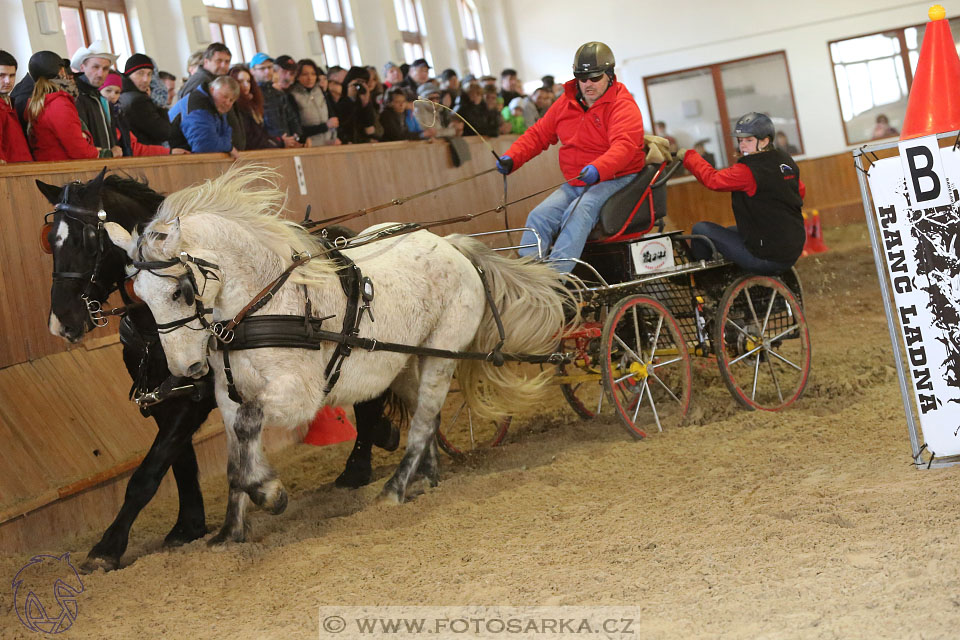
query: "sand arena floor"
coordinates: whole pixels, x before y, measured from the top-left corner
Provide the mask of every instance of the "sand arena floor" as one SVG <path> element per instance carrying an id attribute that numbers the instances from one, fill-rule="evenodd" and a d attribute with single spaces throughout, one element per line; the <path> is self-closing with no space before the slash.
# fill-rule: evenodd
<path id="1" fill-rule="evenodd" d="M 813 344 L 813 371 L 805 396 L 789 411 L 775 415 L 743 412 L 729 396 L 711 361 L 698 361 L 690 424 L 632 443 L 615 422 L 579 422 L 558 398 L 551 412 L 516 421 L 503 447 L 480 452 L 459 463 L 443 456 L 442 484 L 402 506 L 382 506 L 374 498 L 401 455 L 375 452 L 375 483 L 356 492 L 332 487 L 350 446 L 318 448 L 301 445 L 273 458 L 292 497 L 286 513 L 275 517 L 253 511 L 254 541 L 213 551 L 202 541 L 172 551 L 157 548 L 174 520 L 176 504 L 168 500 L 150 504 L 134 527 L 124 569 L 85 576 L 78 619 L 63 638 L 316 638 L 318 605 L 630 605 L 642 611 L 635 638 L 957 638 L 960 631 L 960 468 L 917 472 L 910 464 L 909 443 L 866 229 L 862 224 L 826 232 L 830 253 L 800 261 Z M 18 623 L 8 583 L 0 592 L 0 638 L 37 638 Z M 204 485 L 209 527 L 220 527 L 225 501 L 225 481 L 216 479 Z M 37 549 L 38 554 L 68 551 L 79 562 L 100 531 L 69 542 L 65 549 Z M 0 574 L 10 579 L 32 554 L 0 558 Z"/>

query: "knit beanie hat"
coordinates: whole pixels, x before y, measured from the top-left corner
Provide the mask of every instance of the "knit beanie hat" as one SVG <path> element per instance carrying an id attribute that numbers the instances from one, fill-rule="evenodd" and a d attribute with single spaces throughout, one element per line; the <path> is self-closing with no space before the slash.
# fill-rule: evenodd
<path id="1" fill-rule="evenodd" d="M 124 70 L 124 75 L 128 75 L 140 69 L 145 68 L 156 69 L 151 58 L 143 54 L 135 53 L 127 59 Z"/>
<path id="2" fill-rule="evenodd" d="M 115 86 L 122 89 L 122 78 L 118 73 L 114 72 L 110 72 L 106 77 L 103 83 L 100 88 L 101 90 L 107 87 L 111 86 Z"/>

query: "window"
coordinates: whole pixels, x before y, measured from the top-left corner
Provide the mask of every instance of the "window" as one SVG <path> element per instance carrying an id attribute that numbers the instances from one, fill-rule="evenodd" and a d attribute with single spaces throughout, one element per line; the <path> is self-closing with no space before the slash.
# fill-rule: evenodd
<path id="1" fill-rule="evenodd" d="M 362 64 L 354 35 L 354 26 L 351 9 L 348 0 L 313 0 L 314 13 L 320 35 L 327 66 L 337 65 L 346 68 Z"/>
<path id="2" fill-rule="evenodd" d="M 469 71 L 477 77 L 490 74 L 489 66 L 483 44 L 483 36 L 477 10 L 472 0 L 458 0 L 458 4 L 461 21 Z"/>
<path id="3" fill-rule="evenodd" d="M 122 69 L 125 62 L 132 52 L 131 42 L 132 38 L 128 23 L 125 6 L 123 0 L 60 0 L 59 5 L 62 29 L 66 37 L 68 58 L 72 56 L 78 49 L 98 40 L 102 40 L 108 44 L 110 51 L 118 56 L 115 67 Z"/>
<path id="4" fill-rule="evenodd" d="M 842 115 L 847 143 L 851 145 L 897 135 L 904 117 L 910 88 L 917 63 L 925 26 L 919 25 L 834 41 L 828 43 L 834 70 L 836 88 Z M 960 17 L 949 20 L 952 32 L 958 33 Z"/>
<path id="5" fill-rule="evenodd" d="M 421 58 L 426 59 L 429 65 L 433 66 L 432 58 L 426 43 L 426 29 L 420 0 L 394 0 L 398 25 L 402 38 L 405 62 L 410 63 Z"/>
<path id="6" fill-rule="evenodd" d="M 752 110 L 770 115 L 778 133 L 786 135 L 788 152 L 794 155 L 803 154 L 803 147 L 796 117 L 796 112 L 785 52 L 764 55 L 643 78 L 653 123 L 662 122 L 666 125 L 666 133 L 676 139 L 679 146 L 692 149 L 700 143 L 708 160 L 713 156 L 714 166 L 723 167 L 734 163 L 736 150 L 732 133 L 738 118 Z"/>
<path id="7" fill-rule="evenodd" d="M 248 0 L 203 0 L 207 8 L 207 13 L 210 24 L 211 35 L 212 41 L 223 43 L 230 49 L 233 62 L 249 62 L 258 50 Z"/>

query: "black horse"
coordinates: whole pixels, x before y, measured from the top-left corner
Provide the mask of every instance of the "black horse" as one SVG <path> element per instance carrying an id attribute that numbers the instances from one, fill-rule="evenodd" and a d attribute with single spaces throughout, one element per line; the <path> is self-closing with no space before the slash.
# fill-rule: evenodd
<path id="1" fill-rule="evenodd" d="M 119 290 L 126 304 L 119 331 L 124 361 L 133 381 L 130 396 L 139 399 L 142 413 L 155 419 L 159 431 L 144 460 L 130 478 L 120 511 L 81 566 L 82 571 L 117 569 L 128 544 L 130 527 L 144 506 L 152 499 L 165 473 L 172 466 L 179 494 L 179 512 L 177 521 L 164 540 L 165 545 L 175 546 L 201 538 L 207 533 L 203 501 L 197 477 L 198 466 L 191 438 L 215 406 L 212 373 L 201 380 L 174 378 L 168 370 L 154 318 L 145 304 L 133 302 L 126 290 L 128 256 L 112 244 L 102 226 L 105 221 L 116 222 L 128 230 L 151 220 L 165 197 L 137 179 L 108 175 L 105 168 L 97 177 L 86 183 L 74 182 L 61 187 L 36 181 L 39 189 L 55 209 L 47 218 L 46 242 L 53 256 L 53 279 L 49 321 L 51 333 L 77 343 L 89 330 L 106 323 L 101 307 L 113 291 Z M 343 473 L 335 480 L 336 486 L 356 488 L 371 482 L 371 450 L 373 444 L 392 451 L 399 445 L 399 431 L 383 413 L 388 400 L 386 395 L 355 406 L 358 436 Z"/>

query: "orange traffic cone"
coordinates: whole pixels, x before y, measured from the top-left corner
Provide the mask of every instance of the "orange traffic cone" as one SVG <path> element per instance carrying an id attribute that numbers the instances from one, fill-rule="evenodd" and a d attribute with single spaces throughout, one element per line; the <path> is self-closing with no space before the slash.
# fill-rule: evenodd
<path id="1" fill-rule="evenodd" d="M 348 419 L 343 408 L 339 407 L 324 406 L 315 416 L 303 441 L 306 444 L 321 446 L 339 443 L 356 439 L 357 433 L 354 427 Z"/>
<path id="2" fill-rule="evenodd" d="M 804 211 L 803 216 L 807 237 L 802 254 L 803 256 L 825 252 L 829 249 L 823 242 L 822 234 L 821 219 L 818 210 L 812 210 L 809 215 Z"/>
<path id="3" fill-rule="evenodd" d="M 910 92 L 900 140 L 905 140 L 943 132 L 950 132 L 960 129 L 960 61 L 943 6 L 935 5 L 927 12 L 931 21 L 927 23 L 912 86 Z"/>

